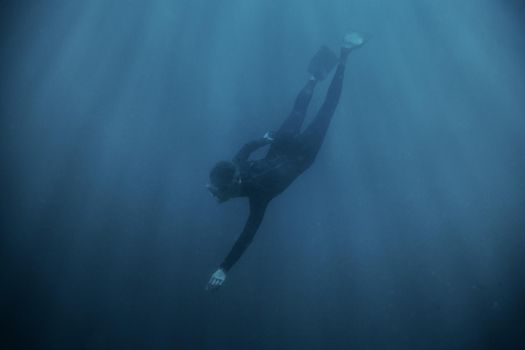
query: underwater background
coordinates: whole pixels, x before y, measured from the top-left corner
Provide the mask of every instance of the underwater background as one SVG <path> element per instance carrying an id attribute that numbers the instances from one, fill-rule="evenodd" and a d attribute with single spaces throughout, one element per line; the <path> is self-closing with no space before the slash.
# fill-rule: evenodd
<path id="1" fill-rule="evenodd" d="M 525 3 L 517 0 L 324 0 L 150 0 L 22 1 L 0 1 L 0 153 L 1 157 L 0 288 L 1 349 L 15 349 L 525 349 Z M 206 282 L 239 235 L 248 214 L 247 201 L 240 199 L 218 205 L 205 190 L 209 170 L 217 160 L 230 159 L 244 143 L 276 129 L 291 110 L 294 97 L 307 79 L 306 65 L 321 44 L 337 50 L 344 34 L 352 29 L 365 33 L 370 41 L 349 57 L 341 101 L 316 163 L 270 205 L 256 238 L 217 293 L 205 292 Z M 308 110 L 310 119 L 321 104 L 328 82 L 321 83 Z"/>

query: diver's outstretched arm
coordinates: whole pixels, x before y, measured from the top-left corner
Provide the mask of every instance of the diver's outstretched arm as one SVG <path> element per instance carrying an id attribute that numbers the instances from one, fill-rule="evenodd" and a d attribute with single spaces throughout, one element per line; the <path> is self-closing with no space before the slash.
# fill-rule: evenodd
<path id="1" fill-rule="evenodd" d="M 252 241 L 261 223 L 269 201 L 254 198 L 250 198 L 250 213 L 243 230 L 233 247 L 220 266 L 224 271 L 228 271 L 238 260 Z"/>
<path id="2" fill-rule="evenodd" d="M 267 200 L 255 198 L 250 198 L 250 212 L 249 217 L 241 234 L 229 253 L 224 260 L 217 271 L 212 274 L 206 288 L 208 290 L 213 290 L 219 288 L 224 282 L 226 278 L 226 274 L 239 259 L 252 241 L 262 221 L 268 202 Z"/>

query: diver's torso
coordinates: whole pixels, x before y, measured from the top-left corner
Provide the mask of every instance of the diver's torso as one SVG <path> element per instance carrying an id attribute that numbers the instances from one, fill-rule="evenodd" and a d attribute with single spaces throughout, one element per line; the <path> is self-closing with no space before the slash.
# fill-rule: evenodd
<path id="1" fill-rule="evenodd" d="M 244 162 L 241 166 L 241 179 L 243 186 L 243 190 L 244 194 L 249 196 L 253 194 L 262 195 L 265 197 L 272 198 L 284 191 L 298 176 L 308 168 L 310 164 L 304 156 L 294 156 L 281 154 L 258 160 L 252 160 Z"/>

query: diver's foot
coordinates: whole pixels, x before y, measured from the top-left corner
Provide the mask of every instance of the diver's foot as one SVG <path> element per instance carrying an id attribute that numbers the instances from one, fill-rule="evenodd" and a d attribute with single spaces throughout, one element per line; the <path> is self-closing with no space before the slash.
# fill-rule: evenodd
<path id="1" fill-rule="evenodd" d="M 363 36 L 359 33 L 355 32 L 352 32 L 345 35 L 342 46 L 341 47 L 341 60 L 344 62 L 351 51 L 361 46 L 365 43 L 365 40 Z"/>

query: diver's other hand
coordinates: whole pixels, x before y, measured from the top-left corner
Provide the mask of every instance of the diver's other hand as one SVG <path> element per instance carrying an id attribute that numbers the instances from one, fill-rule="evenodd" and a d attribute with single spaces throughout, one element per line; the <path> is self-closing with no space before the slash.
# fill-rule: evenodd
<path id="1" fill-rule="evenodd" d="M 273 142 L 275 138 L 275 134 L 273 132 L 269 131 L 264 134 L 263 139 L 269 142 Z"/>
<path id="2" fill-rule="evenodd" d="M 221 287 L 224 282 L 226 278 L 226 273 L 221 267 L 214 272 L 210 278 L 206 287 L 206 290 L 210 291 L 212 290 L 216 290 Z"/>

